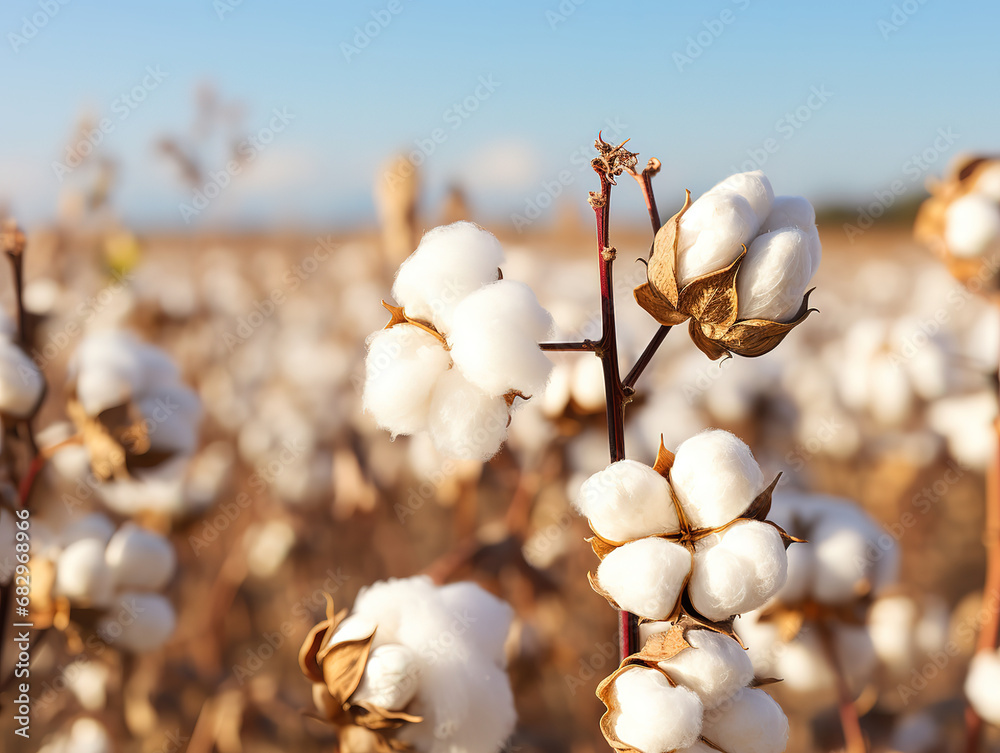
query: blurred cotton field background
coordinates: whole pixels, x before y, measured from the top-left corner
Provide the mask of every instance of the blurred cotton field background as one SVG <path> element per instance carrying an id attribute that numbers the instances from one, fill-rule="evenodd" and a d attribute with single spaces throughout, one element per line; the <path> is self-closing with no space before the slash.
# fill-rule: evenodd
<path id="1" fill-rule="evenodd" d="M 1000 607 L 1000 593 L 985 591 L 987 496 L 994 494 L 1000 317 L 987 292 L 996 288 L 997 170 L 959 181 L 964 155 L 997 155 L 996 104 L 982 89 L 999 74 L 995 9 L 960 3 L 844 3 L 822 9 L 739 0 L 685 9 L 579 0 L 488 8 L 377 2 L 330 8 L 224 1 L 129 6 L 17 1 L 0 12 L 4 137 L 0 143 L 0 204 L 4 247 L 24 259 L 20 318 L 14 261 L 0 273 L 0 407 L 4 429 L 0 475 L 0 581 L 15 596 L 18 497 L 31 490 L 30 740 L 18 736 L 14 601 L 6 604 L 0 720 L 2 750 L 99 753 L 328 751 L 339 745 L 334 729 L 312 718 L 323 669 L 298 653 L 321 621 L 360 640 L 379 623 L 371 660 L 390 679 L 418 653 L 435 669 L 421 687 L 367 677 L 353 697 L 399 713 L 429 692 L 464 711 L 400 736 L 422 752 L 604 751 L 597 685 L 619 667 L 615 614 L 586 581 L 597 568 L 579 498 L 586 480 L 609 465 L 602 363 L 590 353 L 546 352 L 553 366 L 543 389 L 508 399 L 512 417 L 503 449 L 487 461 L 451 459 L 427 432 L 391 438 L 364 409 L 366 341 L 389 321 L 395 272 L 430 228 L 467 219 L 494 233 L 503 249 L 503 280 L 527 284 L 553 318 L 555 341 L 598 340 L 602 314 L 589 192 L 601 188 L 590 166 L 596 135 L 663 162 L 654 187 L 662 221 L 730 174 L 762 170 L 783 194 L 804 195 L 814 206 L 823 255 L 808 303 L 817 310 L 765 356 L 711 361 L 676 326 L 657 351 L 625 412 L 626 457 L 646 465 L 706 429 L 726 429 L 747 443 L 767 483 L 781 472 L 770 519 L 814 545 L 792 545 L 784 588 L 734 623 L 753 671 L 789 718 L 788 751 L 843 750 L 843 697 L 851 699 L 870 750 L 930 753 L 963 748 L 967 691 L 986 721 L 999 719 L 996 656 L 983 657 L 968 675 L 980 629 Z M 619 176 L 612 211 L 618 344 L 623 370 L 634 364 L 659 326 L 634 300 L 652 240 L 639 188 Z M 1000 749 L 1000 730 L 986 723 L 982 749 Z M 738 747 L 742 728 L 734 722 L 713 728 Z M 328 615 L 328 599 L 354 611 L 343 623 Z M 447 323 L 474 345 L 469 319 Z M 546 340 L 543 311 L 526 328 Z M 762 694 L 742 680 L 726 692 Z M 694 687 L 705 706 L 719 688 Z M 368 589 L 377 580 L 429 576 Z"/>

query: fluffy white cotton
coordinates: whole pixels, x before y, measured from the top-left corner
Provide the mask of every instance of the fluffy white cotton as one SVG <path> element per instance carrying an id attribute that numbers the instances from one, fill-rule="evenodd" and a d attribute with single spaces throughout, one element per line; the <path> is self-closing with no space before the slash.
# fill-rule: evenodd
<path id="1" fill-rule="evenodd" d="M 399 734 L 400 739 L 414 746 L 423 753 L 495 753 L 513 729 L 515 720 L 513 699 L 506 673 L 495 659 L 500 655 L 512 615 L 508 607 L 497 606 L 495 597 L 472 591 L 479 588 L 471 584 L 448 592 L 446 599 L 426 576 L 379 582 L 363 590 L 355 603 L 354 614 L 376 622 L 375 645 L 402 644 L 413 651 L 417 663 L 418 690 L 406 710 L 424 717 L 424 722 L 406 726 Z"/>
<path id="2" fill-rule="evenodd" d="M 760 222 L 747 199 L 733 192 L 719 191 L 701 197 L 691 205 L 680 221 L 676 265 L 676 276 L 680 287 L 685 286 L 695 278 L 720 269 L 734 261 L 742 251 L 741 243 L 749 245 L 757 232 Z"/>
<path id="3" fill-rule="evenodd" d="M 201 418 L 201 403 L 194 391 L 182 384 L 176 383 L 145 395 L 137 401 L 137 405 L 145 420 L 151 448 L 156 451 L 191 455 L 198 449 L 199 439 L 199 425 Z"/>
<path id="4" fill-rule="evenodd" d="M 663 753 L 686 748 L 696 743 L 702 730 L 702 705 L 696 694 L 683 687 L 673 687 L 662 673 L 655 669 L 636 667 L 621 674 L 615 681 L 615 696 L 621 711 L 614 723 L 614 730 L 620 740 L 643 753 Z"/>
<path id="5" fill-rule="evenodd" d="M 416 693 L 418 684 L 418 669 L 416 657 L 411 649 L 399 644 L 386 644 L 374 648 L 370 654 L 359 686 L 351 698 L 352 702 L 367 702 L 384 709 L 398 711 L 404 709 Z"/>
<path id="6" fill-rule="evenodd" d="M 110 539 L 105 554 L 105 559 L 112 573 L 116 586 L 140 589 L 159 590 L 168 582 L 173 575 L 176 565 L 176 556 L 172 545 L 166 538 L 154 532 L 146 530 L 132 523 L 125 523 Z"/>
<path id="7" fill-rule="evenodd" d="M 764 690 L 744 688 L 730 702 L 722 705 L 711 714 L 707 714 L 702 732 L 704 737 L 728 753 L 781 753 L 785 750 L 789 733 L 788 721 L 780 706 Z"/>
<path id="8" fill-rule="evenodd" d="M 451 369 L 443 374 L 438 380 L 431 396 L 428 425 L 429 431 L 436 447 L 445 456 L 466 460 L 487 460 L 497 453 L 506 437 L 509 418 L 508 408 L 504 398 L 490 396 L 471 383 L 456 369 Z"/>
<path id="9" fill-rule="evenodd" d="M 498 240 L 491 233 L 469 222 L 459 222 L 432 229 L 423 236 L 416 250 L 400 267 L 392 290 L 392 296 L 399 305 L 403 306 L 409 317 L 432 323 L 438 331 L 446 332 L 451 329 L 455 307 L 467 296 L 481 287 L 498 279 L 498 268 L 503 264 L 503 250 Z"/>
<path id="10" fill-rule="evenodd" d="M 973 657 L 965 683 L 964 689 L 971 705 L 978 715 L 990 724 L 1000 725 L 1000 654 L 994 651 L 982 651 Z"/>
<path id="11" fill-rule="evenodd" d="M 363 395 L 364 410 L 372 415 L 380 427 L 387 429 L 394 434 L 411 434 L 425 429 L 434 386 L 450 366 L 448 353 L 434 336 L 413 326 L 399 325 L 378 332 L 371 338 L 365 364 L 366 378 Z"/>
<path id="12" fill-rule="evenodd" d="M 851 526 L 848 521 L 832 514 L 820 520 L 814 529 L 810 540 L 817 562 L 813 596 L 822 603 L 833 604 L 848 603 L 865 595 L 871 590 L 872 584 L 868 576 L 876 558 L 883 554 L 877 545 L 871 545 L 861 529 Z M 895 549 L 891 537 L 885 536 L 885 543 Z"/>
<path id="13" fill-rule="evenodd" d="M 173 633 L 176 625 L 176 618 L 173 607 L 165 597 L 159 594 L 130 592 L 124 592 L 116 598 L 98 625 L 97 634 L 110 645 L 135 653 L 142 653 L 156 650 L 164 644 Z"/>
<path id="14" fill-rule="evenodd" d="M 622 460 L 589 477 L 582 487 L 574 502 L 576 509 L 589 520 L 594 531 L 604 538 L 614 542 L 622 542 L 657 534 L 674 533 L 680 528 L 668 481 L 647 465 L 631 460 Z"/>
<path id="15" fill-rule="evenodd" d="M 44 378 L 34 361 L 25 354 L 23 350 L 11 341 L 0 338 L 0 413 L 17 418 L 26 418 L 32 415 L 39 405 L 45 386 Z"/>
<path id="16" fill-rule="evenodd" d="M 757 521 L 741 521 L 720 532 L 707 537 L 698 543 L 695 554 L 693 574 L 689 586 L 689 592 L 694 608 L 710 619 L 720 620 L 758 608 L 777 592 L 784 583 L 787 571 L 787 559 L 781 536 L 773 526 Z"/>
<path id="17" fill-rule="evenodd" d="M 584 411 L 592 413 L 602 410 L 605 406 L 606 396 L 602 361 L 596 357 L 584 357 L 578 358 L 572 372 L 570 387 L 572 398 L 576 405 Z"/>
<path id="18" fill-rule="evenodd" d="M 737 281 L 738 319 L 767 319 L 772 321 L 787 322 L 793 319 L 801 307 L 805 290 L 812 273 L 812 261 L 809 250 L 810 240 L 806 232 L 797 228 L 786 228 L 758 236 L 751 244 L 738 272 Z"/>
<path id="19" fill-rule="evenodd" d="M 536 344 L 548 336 L 553 326 L 552 317 L 539 303 L 531 289 L 522 283 L 509 280 L 502 280 L 486 286 L 471 294 L 458 304 L 448 337 L 453 361 L 469 380 L 493 396 L 501 396 L 514 389 L 528 396 L 542 392 L 553 364 Z"/>
<path id="20" fill-rule="evenodd" d="M 808 200 L 800 196 L 777 196 L 774 201 L 771 212 L 761 226 L 759 234 L 770 233 L 784 228 L 795 227 L 806 232 L 808 239 L 808 249 L 810 261 L 810 269 L 809 278 L 813 277 L 819 269 L 822 255 L 822 246 L 816 224 L 815 210 Z"/>
<path id="21" fill-rule="evenodd" d="M 62 551 L 56 563 L 56 572 L 55 593 L 82 605 L 99 607 L 106 605 L 111 599 L 113 588 L 113 575 L 105 560 L 103 543 L 94 539 L 83 539 L 71 544 Z"/>
<path id="22" fill-rule="evenodd" d="M 470 632 L 469 637 L 485 655 L 489 657 L 498 666 L 506 666 L 505 644 L 513 616 L 513 610 L 507 603 L 472 582 L 460 581 L 438 587 L 438 595 L 445 607 L 452 612 L 463 611 L 476 626 L 476 630 Z"/>
<path id="23" fill-rule="evenodd" d="M 1000 208 L 995 200 L 978 193 L 969 193 L 951 203 L 945 211 L 945 222 L 944 237 L 947 247 L 954 256 L 962 258 L 972 258 L 981 256 L 992 250 L 1000 240 Z"/>
<path id="24" fill-rule="evenodd" d="M 661 620 L 668 617 L 676 604 L 692 565 L 691 551 L 680 545 L 660 538 L 645 538 L 625 544 L 611 552 L 602 560 L 597 572 L 597 579 L 600 585 L 616 602 L 624 610 L 650 620 Z"/>
<path id="25" fill-rule="evenodd" d="M 692 648 L 683 650 L 675 656 L 658 664 L 675 682 L 686 687 L 697 694 L 706 710 L 713 709 L 732 697 L 754 679 L 754 669 L 747 651 L 734 639 L 711 630 L 688 630 L 685 637 Z"/>
<path id="26" fill-rule="evenodd" d="M 137 339 L 132 333 L 120 330 L 106 330 L 89 334 L 80 344 L 74 354 L 70 367 L 71 378 L 75 379 L 76 394 L 88 415 L 96 415 L 105 409 L 123 404 L 138 396 L 176 383 L 179 378 L 177 368 L 164 352 Z"/>
<path id="27" fill-rule="evenodd" d="M 730 191 L 739 195 L 746 199 L 752 208 L 758 220 L 758 227 L 764 222 L 771 212 L 775 199 L 772 187 L 769 181 L 761 170 L 733 174 L 717 184 L 706 193 L 715 194 Z"/>
<path id="28" fill-rule="evenodd" d="M 102 547 L 108 542 L 115 530 L 114 524 L 104 513 L 89 513 L 83 516 L 72 518 L 62 529 L 59 534 L 59 541 L 63 547 L 85 539 L 93 539 L 99 542 Z"/>
<path id="29" fill-rule="evenodd" d="M 684 441 L 676 451 L 675 461 L 670 473 L 670 480 L 691 525 L 697 528 L 722 526 L 742 514 L 765 486 L 762 473 L 747 445 L 734 435 L 723 430 L 711 429 Z"/>

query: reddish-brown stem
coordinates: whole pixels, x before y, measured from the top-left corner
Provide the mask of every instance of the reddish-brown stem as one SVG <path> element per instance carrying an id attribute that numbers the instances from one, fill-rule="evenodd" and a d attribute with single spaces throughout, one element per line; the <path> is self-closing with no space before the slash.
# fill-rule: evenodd
<path id="1" fill-rule="evenodd" d="M 983 609 L 987 610 L 977 641 L 977 651 L 995 651 L 1000 637 L 1000 420 L 996 420 L 995 425 L 998 441 L 998 450 L 987 476 L 985 543 L 987 555 L 986 575 L 983 593 Z M 966 727 L 966 753 L 976 753 L 979 749 L 983 722 L 971 706 L 967 704 L 965 713 Z M 996 376 L 998 385 L 1000 385 L 1000 364 Z"/>
<path id="2" fill-rule="evenodd" d="M 838 710 L 845 741 L 845 753 L 866 753 L 867 746 L 860 722 L 860 718 L 835 650 L 834 639 L 828 627 L 820 622 L 818 626 L 820 640 L 828 661 L 836 677 L 838 694 Z"/>
<path id="3" fill-rule="evenodd" d="M 593 352 L 597 349 L 598 344 L 590 340 L 582 341 L 560 342 L 545 342 L 539 343 L 540 349 L 544 351 L 564 351 L 587 352 Z"/>

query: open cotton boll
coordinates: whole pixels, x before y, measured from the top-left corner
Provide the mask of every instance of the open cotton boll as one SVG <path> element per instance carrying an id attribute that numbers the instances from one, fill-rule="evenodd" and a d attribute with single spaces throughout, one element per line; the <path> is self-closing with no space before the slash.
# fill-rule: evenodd
<path id="1" fill-rule="evenodd" d="M 17 418 L 26 418 L 32 415 L 39 405 L 45 386 L 44 378 L 34 361 L 19 347 L 8 340 L 0 339 L 0 410 L 3 414 Z"/>
<path id="2" fill-rule="evenodd" d="M 759 689 L 743 688 L 730 701 L 706 716 L 702 732 L 704 737 L 728 753 L 781 753 L 785 750 L 789 733 L 788 721 L 780 706 L 765 692 Z"/>
<path id="3" fill-rule="evenodd" d="M 688 688 L 697 694 L 706 710 L 715 708 L 734 695 L 754 678 L 754 669 L 747 651 L 734 639 L 711 630 L 688 630 L 684 637 L 693 648 L 683 650 L 672 658 L 657 664 L 676 682 Z"/>
<path id="4" fill-rule="evenodd" d="M 650 537 L 630 542 L 610 552 L 602 561 L 598 568 L 597 579 L 600 585 L 622 609 L 649 620 L 663 620 L 673 611 L 692 565 L 692 555 L 685 547 L 661 538 Z"/>
<path id="5" fill-rule="evenodd" d="M 129 587 L 138 589 L 159 590 L 171 579 L 176 566 L 176 556 L 172 545 L 167 539 L 156 533 L 144 529 L 133 523 L 125 523 L 111 538 L 107 546 L 105 557 L 107 563 L 112 572 L 115 583 L 118 587 Z"/>
<path id="6" fill-rule="evenodd" d="M 471 622 L 475 623 L 477 629 L 469 633 L 470 639 L 476 642 L 479 649 L 497 665 L 502 667 L 506 665 L 505 645 L 513 617 L 513 611 L 510 605 L 474 583 L 467 581 L 462 581 L 442 586 L 438 589 L 438 594 L 446 608 L 451 611 L 464 613 Z"/>
<path id="7" fill-rule="evenodd" d="M 398 711 L 404 709 L 416 693 L 419 679 L 416 658 L 413 651 L 408 647 L 398 644 L 386 644 L 374 648 L 369 655 L 360 684 L 351 698 L 352 702 L 366 702 L 384 709 Z"/>
<path id="8" fill-rule="evenodd" d="M 965 682 L 964 689 L 971 706 L 981 718 L 994 725 L 1000 725 L 1000 694 L 998 690 L 1000 686 L 1000 654 L 994 651 L 986 650 L 980 652 L 973 657 Z"/>
<path id="9" fill-rule="evenodd" d="M 574 500 L 574 507 L 589 520 L 594 531 L 603 538 L 616 542 L 622 542 L 658 534 L 673 533 L 679 530 L 679 524 L 668 481 L 649 466 L 632 460 L 622 460 L 589 477 Z"/>
<path id="10" fill-rule="evenodd" d="M 787 570 L 787 559 L 782 538 L 773 526 L 757 521 L 741 521 L 700 541 L 695 552 L 693 573 L 688 588 L 692 603 L 700 613 L 712 620 L 720 620 L 758 608 L 776 593 L 785 582 Z"/>
<path id="11" fill-rule="evenodd" d="M 697 528 L 719 527 L 731 521 L 743 513 L 765 486 L 763 475 L 748 446 L 732 433 L 711 428 L 683 442 L 676 451 L 674 464 L 670 472 L 670 481 L 684 509 L 690 524 Z"/>
<path id="12" fill-rule="evenodd" d="M 543 390 L 552 368 L 551 362 L 536 344 L 547 337 L 552 327 L 552 317 L 541 306 L 531 289 L 522 283 L 505 279 L 486 286 L 471 294 L 455 308 L 455 315 L 448 337 L 451 348 L 451 358 L 467 379 L 495 398 L 514 390 L 530 396 Z"/>
<path id="13" fill-rule="evenodd" d="M 366 378 L 363 394 L 364 411 L 372 415 L 378 425 L 396 435 L 415 433 L 426 428 L 433 387 L 451 365 L 448 353 L 434 336 L 413 326 L 398 325 L 378 332 L 371 338 L 365 364 Z"/>
<path id="14" fill-rule="evenodd" d="M 1000 238 L 1000 209 L 996 201 L 977 193 L 970 193 L 952 202 L 945 211 L 944 240 L 949 250 L 954 256 L 962 258 L 973 258 L 981 256 L 995 248 Z"/>
<path id="15" fill-rule="evenodd" d="M 801 307 L 805 290 L 812 272 L 812 262 L 809 252 L 809 239 L 806 232 L 796 228 L 787 228 L 758 236 L 751 244 L 737 274 L 738 319 L 765 319 L 773 321 L 786 322 L 793 319 Z"/>
<path id="16" fill-rule="evenodd" d="M 398 304 L 404 307 L 409 317 L 432 323 L 441 332 L 450 331 L 455 307 L 468 295 L 481 287 L 498 279 L 498 268 L 503 264 L 503 249 L 494 235 L 472 223 L 463 221 L 432 229 L 423 236 L 416 250 L 400 266 L 392 290 L 392 296 Z"/>
<path id="17" fill-rule="evenodd" d="M 497 453 L 506 438 L 509 415 L 508 407 L 503 397 L 490 396 L 471 383 L 456 369 L 450 369 L 439 379 L 431 397 L 428 422 L 428 428 L 435 445 L 442 454 L 452 458 L 467 460 L 487 460 Z"/>
<path id="18" fill-rule="evenodd" d="M 691 205 L 680 221 L 677 245 L 676 274 L 678 284 L 682 288 L 696 278 L 721 269 L 735 260 L 742 251 L 742 244 L 749 244 L 757 233 L 760 223 L 750 204 L 744 197 L 730 191 L 718 191 L 701 197 Z"/>
<path id="19" fill-rule="evenodd" d="M 113 589 L 113 575 L 105 560 L 105 547 L 102 541 L 91 539 L 82 539 L 66 547 L 59 556 L 56 563 L 56 573 L 55 592 L 77 603 L 89 606 L 104 606 L 110 601 Z"/>
<path id="20" fill-rule="evenodd" d="M 124 592 L 115 599 L 98 625 L 97 634 L 108 644 L 137 654 L 155 650 L 162 646 L 173 633 L 176 625 L 176 616 L 171 603 L 163 595 L 151 593 Z"/>
<path id="21" fill-rule="evenodd" d="M 718 193 L 726 191 L 731 191 L 745 198 L 752 208 L 758 220 L 758 228 L 771 213 L 775 199 L 772 187 L 768 179 L 761 170 L 733 174 L 716 185 L 706 193 Z"/>
<path id="22" fill-rule="evenodd" d="M 806 198 L 801 196 L 776 196 L 773 202 L 771 211 L 763 222 L 760 228 L 760 234 L 769 233 L 786 227 L 796 227 L 803 230 L 808 230 L 816 226 L 816 217 L 814 208 Z"/>
<path id="23" fill-rule="evenodd" d="M 619 739 L 642 753 L 665 753 L 686 748 L 696 743 L 702 731 L 702 704 L 697 695 L 684 687 L 673 687 L 659 670 L 643 667 L 635 667 L 621 674 L 615 681 L 614 692 L 620 711 L 614 723 L 614 730 Z"/>

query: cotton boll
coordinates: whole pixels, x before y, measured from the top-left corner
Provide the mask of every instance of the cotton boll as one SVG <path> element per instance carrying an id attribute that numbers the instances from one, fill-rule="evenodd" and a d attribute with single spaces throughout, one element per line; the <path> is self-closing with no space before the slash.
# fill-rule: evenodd
<path id="1" fill-rule="evenodd" d="M 766 692 L 758 689 L 745 688 L 735 695 L 730 702 L 718 708 L 714 714 L 706 714 L 702 735 L 728 753 L 781 753 L 785 750 L 789 733 L 788 721 L 780 707 Z"/>
<path id="2" fill-rule="evenodd" d="M 76 394 L 85 412 L 93 417 L 105 409 L 127 403 L 141 388 L 145 373 L 139 350 L 139 343 L 131 333 L 118 330 L 108 330 L 90 334 L 81 342 L 74 355 L 70 367 L 71 377 L 75 377 Z"/>
<path id="3" fill-rule="evenodd" d="M 392 291 L 392 296 L 406 311 L 409 317 L 432 323 L 441 332 L 450 331 L 456 306 L 467 296 L 481 287 L 498 279 L 498 268 L 503 264 L 503 250 L 495 236 L 470 222 L 459 222 L 432 229 L 423 236 L 415 252 L 405 260 L 399 269 Z"/>
<path id="4" fill-rule="evenodd" d="M 761 170 L 733 174 L 714 186 L 708 193 L 717 193 L 730 191 L 739 195 L 746 199 L 752 208 L 757 218 L 759 227 L 771 213 L 775 199 L 772 187 L 769 181 Z"/>
<path id="5" fill-rule="evenodd" d="M 973 657 L 965 682 L 964 689 L 970 704 L 979 716 L 991 724 L 1000 726 L 1000 695 L 997 691 L 1000 686 L 1000 654 L 994 651 L 984 650 Z"/>
<path id="6" fill-rule="evenodd" d="M 366 378 L 363 395 L 364 410 L 372 415 L 379 426 L 397 434 L 411 434 L 422 430 L 426 427 L 431 398 L 435 385 L 449 367 L 450 359 L 447 352 L 433 335 L 412 326 L 399 325 L 376 333 L 371 339 L 366 360 Z"/>
<path id="7" fill-rule="evenodd" d="M 94 539 L 82 539 L 66 547 L 59 556 L 56 565 L 56 578 L 55 589 L 56 593 L 82 605 L 104 606 L 111 600 L 113 586 L 113 576 L 105 561 L 103 543 Z"/>
<path id="8" fill-rule="evenodd" d="M 510 605 L 472 582 L 464 581 L 441 586 L 437 593 L 448 611 L 465 614 L 477 628 L 469 633 L 469 638 L 477 643 L 479 649 L 498 666 L 502 667 L 506 665 L 505 645 L 513 617 L 513 611 Z"/>
<path id="9" fill-rule="evenodd" d="M 735 260 L 742 251 L 741 244 L 749 244 L 757 233 L 760 223 L 749 202 L 738 194 L 726 191 L 703 195 L 690 206 L 680 220 L 678 238 L 676 266 L 676 276 L 681 289 L 695 278 L 723 268 Z"/>
<path id="10" fill-rule="evenodd" d="M 697 695 L 684 687 L 673 687 L 662 673 L 652 668 L 636 667 L 622 673 L 616 680 L 614 692 L 620 712 L 614 723 L 615 733 L 621 741 L 643 753 L 665 753 L 686 748 L 696 743 L 702 730 L 702 705 Z"/>
<path id="11" fill-rule="evenodd" d="M 783 228 L 794 227 L 807 231 L 816 226 L 816 217 L 814 208 L 808 200 L 801 196 L 778 196 L 774 198 L 770 213 L 760 227 L 760 234 L 769 233 Z"/>
<path id="12" fill-rule="evenodd" d="M 490 396 L 471 383 L 456 369 L 452 369 L 439 378 L 430 401 L 428 428 L 435 445 L 442 454 L 456 459 L 486 461 L 496 454 L 506 438 L 509 412 L 504 398 Z"/>
<path id="13" fill-rule="evenodd" d="M 32 415 L 39 405 L 45 386 L 44 378 L 34 361 L 25 354 L 23 350 L 9 340 L 0 339 L 0 413 L 17 418 L 26 418 Z"/>
<path id="14" fill-rule="evenodd" d="M 105 558 L 117 586 L 156 591 L 160 589 L 172 578 L 176 565 L 176 555 L 170 541 L 158 534 L 144 529 L 132 523 L 126 523 L 112 536 L 107 546 Z"/>
<path id="15" fill-rule="evenodd" d="M 692 565 L 691 553 L 684 547 L 664 539 L 650 537 L 628 543 L 610 552 L 603 560 L 598 568 L 597 579 L 600 585 L 622 609 L 649 620 L 663 620 L 673 611 Z"/>
<path id="16" fill-rule="evenodd" d="M 787 228 L 759 236 L 752 242 L 737 274 L 738 319 L 762 319 L 785 322 L 792 320 L 801 307 L 805 289 L 812 271 L 807 232 L 794 228 Z"/>
<path id="17" fill-rule="evenodd" d="M 452 359 L 467 379 L 492 396 L 499 397 L 512 390 L 531 395 L 542 392 L 553 365 L 536 343 L 545 339 L 552 328 L 552 318 L 540 305 L 531 289 L 519 282 L 502 280 L 486 286 L 471 294 L 456 306 L 454 320 L 448 334 Z"/>
<path id="18" fill-rule="evenodd" d="M 994 249 L 1000 239 L 1000 209 L 995 201 L 981 194 L 970 193 L 952 202 L 945 211 L 945 221 L 944 240 L 950 252 L 955 256 L 961 258 L 973 258 L 982 256 Z"/>
<path id="19" fill-rule="evenodd" d="M 698 695 L 706 711 L 715 708 L 733 696 L 754 678 L 754 669 L 747 651 L 734 639 L 711 630 L 688 630 L 685 637 L 692 648 L 683 650 L 672 658 L 658 664 L 675 682 L 688 688 Z"/>
<path id="20" fill-rule="evenodd" d="M 694 608 L 710 619 L 720 620 L 758 608 L 776 593 L 785 582 L 787 570 L 787 559 L 781 536 L 773 526 L 757 521 L 741 521 L 723 531 L 702 539 L 695 552 L 693 573 L 688 589 Z"/>
<path id="21" fill-rule="evenodd" d="M 387 710 L 398 711 L 404 709 L 416 693 L 419 679 L 416 658 L 412 650 L 405 646 L 397 644 L 387 644 L 374 648 L 370 654 L 360 684 L 351 698 L 352 702 L 366 702 Z"/>
<path id="22" fill-rule="evenodd" d="M 107 644 L 135 653 L 143 653 L 153 651 L 161 647 L 173 633 L 176 625 L 176 616 L 170 602 L 163 595 L 150 593 L 124 592 L 117 597 L 98 625 L 97 633 Z"/>
<path id="23" fill-rule="evenodd" d="M 676 451 L 675 461 L 670 473 L 670 481 L 684 509 L 690 524 L 698 529 L 723 526 L 743 513 L 765 486 L 762 472 L 746 444 L 729 432 L 712 429 L 684 441 Z"/>
<path id="24" fill-rule="evenodd" d="M 622 460 L 591 476 L 583 485 L 574 502 L 574 507 L 589 520 L 594 531 L 599 535 L 611 541 L 622 542 L 657 534 L 673 533 L 679 530 L 679 524 L 668 481 L 650 467 L 632 460 Z"/>

